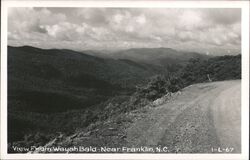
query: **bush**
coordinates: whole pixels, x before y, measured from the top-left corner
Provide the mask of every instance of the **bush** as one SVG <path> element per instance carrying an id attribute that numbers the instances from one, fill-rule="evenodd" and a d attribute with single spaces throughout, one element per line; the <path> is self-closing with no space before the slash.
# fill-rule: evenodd
<path id="1" fill-rule="evenodd" d="M 166 78 L 166 77 L 162 75 L 159 75 L 152 77 L 149 82 L 146 86 L 138 87 L 136 92 L 135 94 L 137 98 L 145 98 L 151 101 L 152 101 L 158 98 L 163 96 L 164 95 L 169 92 L 168 89 L 168 85 L 169 87 L 170 83 Z"/>
<path id="2" fill-rule="evenodd" d="M 184 85 L 180 77 L 174 76 L 173 76 L 169 78 L 170 84 L 169 86 L 168 84 L 168 90 L 173 93 L 173 92 L 177 92 L 178 91 L 184 87 Z"/>

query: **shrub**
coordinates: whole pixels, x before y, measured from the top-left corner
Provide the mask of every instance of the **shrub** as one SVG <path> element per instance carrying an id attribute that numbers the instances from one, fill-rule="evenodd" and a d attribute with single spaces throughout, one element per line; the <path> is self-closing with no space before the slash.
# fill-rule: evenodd
<path id="1" fill-rule="evenodd" d="M 170 83 L 166 78 L 166 77 L 162 75 L 159 75 L 152 77 L 149 82 L 146 86 L 138 87 L 136 92 L 135 95 L 138 98 L 145 98 L 151 101 L 152 101 L 158 98 L 163 96 L 165 94 L 169 92 L 168 89 L 168 85 L 169 87 Z"/>

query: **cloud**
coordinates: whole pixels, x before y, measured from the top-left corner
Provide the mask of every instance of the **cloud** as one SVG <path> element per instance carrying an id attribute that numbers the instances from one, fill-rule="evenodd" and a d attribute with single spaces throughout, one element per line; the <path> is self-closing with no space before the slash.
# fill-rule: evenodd
<path id="1" fill-rule="evenodd" d="M 48 9 L 44 8 L 37 10 L 36 10 L 33 8 L 24 8 L 20 7 L 22 8 L 11 8 L 9 9 L 8 18 L 8 25 L 10 30 L 18 30 L 39 31 L 39 25 L 42 24 L 53 24 L 57 23 L 61 21 L 65 21 L 66 20 L 66 16 L 63 14 L 55 14 L 51 13 Z M 15 25 L 12 24 L 17 24 Z"/>
<path id="2" fill-rule="evenodd" d="M 152 8 L 11 8 L 8 13 L 8 38 L 10 44 L 28 45 L 35 42 L 38 47 L 69 48 L 78 50 L 91 49 L 119 49 L 133 47 L 168 47 L 178 49 L 196 51 L 202 51 L 207 47 L 208 49 L 216 48 L 218 50 L 224 47 L 226 51 L 232 49 L 236 49 L 240 50 L 241 40 L 241 13 L 240 9 L 180 9 Z"/>
<path id="3" fill-rule="evenodd" d="M 204 18 L 210 20 L 214 23 L 216 24 L 229 25 L 240 22 L 241 20 L 241 14 L 240 9 L 216 9 L 212 10 L 210 9 L 206 9 L 206 12 L 204 12 Z"/>
<path id="4" fill-rule="evenodd" d="M 78 16 L 80 20 L 80 21 L 90 24 L 94 26 L 98 26 L 107 24 L 108 22 L 108 14 L 106 13 L 110 13 L 105 8 L 95 9 L 90 8 L 86 8 L 84 9 L 78 9 L 74 12 L 76 12 L 76 16 Z"/>
<path id="5" fill-rule="evenodd" d="M 47 33 L 47 30 L 42 26 L 47 25 L 51 25 L 58 22 L 66 20 L 66 16 L 62 14 L 55 14 L 51 13 L 48 9 L 44 8 L 37 10 L 33 8 L 25 8 L 19 7 L 21 8 L 10 8 L 8 11 L 8 30 L 11 34 L 9 35 L 15 35 L 17 36 L 11 37 L 21 40 L 21 41 L 27 39 L 32 38 L 32 39 L 38 35 Z"/>
<path id="6" fill-rule="evenodd" d="M 200 12 L 198 12 L 194 10 L 186 10 L 182 12 L 181 12 L 178 17 L 179 19 L 177 25 L 178 29 L 181 30 L 193 30 L 206 27 L 206 23 L 205 23 L 203 18 Z"/>

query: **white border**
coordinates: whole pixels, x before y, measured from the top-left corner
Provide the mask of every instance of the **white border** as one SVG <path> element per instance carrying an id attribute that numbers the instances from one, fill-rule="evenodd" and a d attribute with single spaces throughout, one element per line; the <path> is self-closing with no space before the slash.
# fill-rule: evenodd
<path id="1" fill-rule="evenodd" d="M 1 142 L 0 159 L 171 159 L 171 160 L 175 159 L 182 160 L 180 159 L 210 160 L 214 159 L 218 160 L 248 160 L 249 152 L 249 80 L 249 1 L 100 1 L 49 1 L 40 0 L 34 1 L 20 1 L 2 0 L 1 19 L 1 34 L 2 32 L 1 41 Z M 242 8 L 242 73 L 242 139 L 242 154 L 7 154 L 7 88 L 7 7 L 123 7 L 140 8 L 144 7 L 153 8 Z"/>

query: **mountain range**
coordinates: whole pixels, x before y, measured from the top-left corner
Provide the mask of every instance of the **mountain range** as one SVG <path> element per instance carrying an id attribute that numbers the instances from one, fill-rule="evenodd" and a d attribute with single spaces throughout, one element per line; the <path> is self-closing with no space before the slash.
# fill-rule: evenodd
<path id="1" fill-rule="evenodd" d="M 91 120 L 90 115 L 97 110 L 101 112 L 104 106 L 100 104 L 115 96 L 126 96 L 130 95 L 134 92 L 137 85 L 142 85 L 147 84 L 149 78 L 160 74 L 165 75 L 173 68 L 178 68 L 178 65 L 183 65 L 191 58 L 207 58 L 206 56 L 195 53 L 184 53 L 169 49 L 162 48 L 148 49 L 144 48 L 119 51 L 112 52 L 108 54 L 92 51 L 85 51 L 79 52 L 66 49 L 44 49 L 28 46 L 16 47 L 8 46 L 8 125 L 9 141 L 13 141 L 18 140 L 28 133 L 40 130 L 52 132 L 51 129 L 57 130 L 63 126 L 67 131 L 75 125 L 79 127 L 79 125 L 84 126 L 88 124 Z M 74 122 L 74 118 L 82 120 L 78 121 Z M 49 122 L 53 125 L 46 124 Z"/>
<path id="2" fill-rule="evenodd" d="M 171 65 L 182 64 L 180 63 L 185 63 L 191 58 L 207 59 L 213 56 L 211 56 L 206 55 L 193 52 L 189 52 L 179 51 L 169 48 L 132 48 L 130 49 L 123 50 L 117 51 L 112 51 L 110 52 L 106 50 L 90 50 L 82 51 L 87 54 L 92 55 L 97 57 L 106 58 L 121 59 L 125 59 L 133 61 L 140 63 L 145 63 L 153 65 L 168 67 Z"/>

